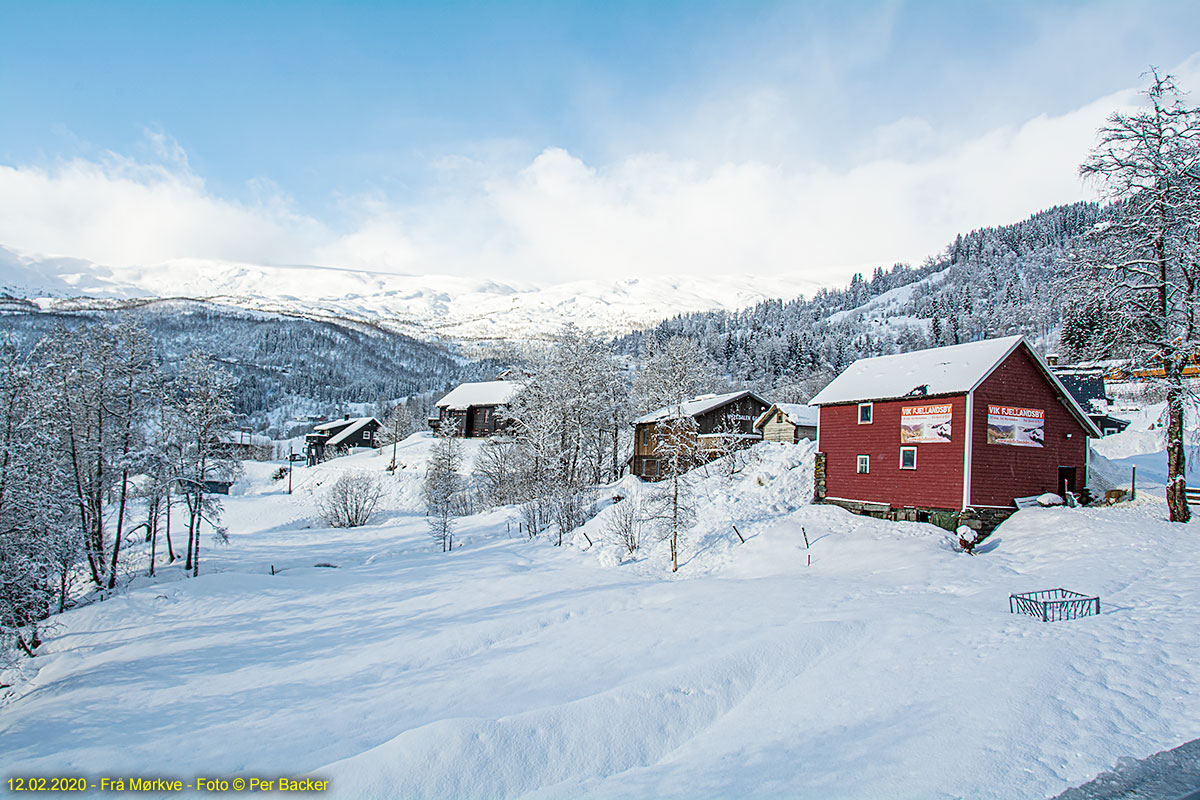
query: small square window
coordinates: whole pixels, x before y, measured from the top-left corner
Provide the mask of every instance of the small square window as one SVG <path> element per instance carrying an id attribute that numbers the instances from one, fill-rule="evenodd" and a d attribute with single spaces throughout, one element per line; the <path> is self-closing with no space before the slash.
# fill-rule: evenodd
<path id="1" fill-rule="evenodd" d="M 860 403 L 858 406 L 858 424 L 868 424 L 872 423 L 873 417 L 873 403 Z"/>
<path id="2" fill-rule="evenodd" d="M 857 474 L 869 474 L 869 455 L 857 455 Z"/>
<path id="3" fill-rule="evenodd" d="M 917 447 L 900 447 L 900 469 L 905 470 L 915 470 L 917 459 Z"/>

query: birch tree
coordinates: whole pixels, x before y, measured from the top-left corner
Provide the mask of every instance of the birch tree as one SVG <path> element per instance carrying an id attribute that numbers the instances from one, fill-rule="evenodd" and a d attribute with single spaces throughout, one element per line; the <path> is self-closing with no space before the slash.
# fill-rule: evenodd
<path id="1" fill-rule="evenodd" d="M 1184 429 L 1185 404 L 1195 399 L 1183 376 L 1184 367 L 1200 353 L 1196 323 L 1197 281 L 1200 277 L 1200 109 L 1186 106 L 1172 78 L 1152 71 L 1143 109 L 1133 113 L 1114 113 L 1100 130 L 1098 144 L 1080 169 L 1081 175 L 1098 183 L 1111 203 L 1107 220 L 1093 227 L 1076 257 L 1103 275 L 1108 292 L 1117 297 L 1126 330 L 1144 359 L 1162 370 L 1167 406 L 1167 497 L 1171 521 L 1187 522 L 1191 515 L 1186 501 Z"/>
<path id="2" fill-rule="evenodd" d="M 684 414 L 680 403 L 672 417 L 658 423 L 655 427 L 655 453 L 659 460 L 661 478 L 650 498 L 650 518 L 660 530 L 661 536 L 669 541 L 672 572 L 678 571 L 680 542 L 685 531 L 693 524 L 695 516 L 694 496 L 687 474 L 701 462 L 697 425 L 693 418 Z"/>
<path id="3" fill-rule="evenodd" d="M 188 549 L 184 568 L 198 576 L 200 557 L 200 536 L 202 523 L 208 523 L 220 539 L 225 537 L 225 530 L 219 525 L 220 501 L 207 492 L 207 482 L 213 480 L 233 480 L 241 466 L 219 439 L 233 427 L 234 417 L 232 409 L 234 378 L 206 353 L 194 351 L 183 363 L 172 387 L 171 412 L 179 433 L 179 449 L 176 456 L 180 487 L 188 512 Z"/>

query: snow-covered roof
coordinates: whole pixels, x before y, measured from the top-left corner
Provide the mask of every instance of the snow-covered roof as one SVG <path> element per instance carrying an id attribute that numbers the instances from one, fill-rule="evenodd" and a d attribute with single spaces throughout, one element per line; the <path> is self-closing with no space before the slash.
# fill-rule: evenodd
<path id="1" fill-rule="evenodd" d="M 782 412 L 793 425 L 800 426 L 817 426 L 819 416 L 819 407 L 788 403 L 775 403 L 754 422 L 755 430 L 768 422 L 774 413 Z"/>
<path id="2" fill-rule="evenodd" d="M 863 401 L 966 393 L 972 390 L 1021 343 L 1023 336 L 1007 337 L 858 360 L 845 370 L 810 401 L 811 405 L 825 405 Z"/>
<path id="3" fill-rule="evenodd" d="M 436 403 L 437 407 L 464 410 L 472 406 L 491 406 L 507 404 L 522 389 L 522 384 L 514 381 L 497 380 L 493 381 L 462 383 Z"/>
<path id="4" fill-rule="evenodd" d="M 362 420 L 370 420 L 374 417 L 348 417 L 350 418 L 338 419 L 318 424 L 314 426 L 314 431 L 319 432 L 323 432 L 328 431 L 352 424 Z"/>
<path id="5" fill-rule="evenodd" d="M 748 389 L 736 392 L 728 393 L 720 395 L 706 394 L 681 403 L 683 417 L 694 417 L 737 400 L 750 395 L 764 404 L 767 402 Z M 660 421 L 676 417 L 677 409 L 681 407 L 675 403 L 658 409 L 634 420 L 634 425 Z"/>
<path id="6" fill-rule="evenodd" d="M 857 360 L 810 401 L 811 405 L 819 406 L 868 401 L 967 393 L 972 391 L 1019 346 L 1024 344 L 1045 375 L 1057 388 L 1065 403 L 1091 435 L 1099 437 L 1100 432 L 1074 397 L 1040 357 L 1030 348 L 1021 335 Z"/>
<path id="7" fill-rule="evenodd" d="M 327 442 L 327 446 L 336 446 L 357 433 L 370 422 L 375 421 L 374 417 L 366 417 L 353 419 L 351 425 L 346 428 L 333 437 Z"/>

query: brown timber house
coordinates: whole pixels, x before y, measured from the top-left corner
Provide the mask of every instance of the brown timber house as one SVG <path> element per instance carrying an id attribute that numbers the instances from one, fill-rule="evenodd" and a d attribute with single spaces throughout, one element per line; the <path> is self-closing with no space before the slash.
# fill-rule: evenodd
<path id="1" fill-rule="evenodd" d="M 634 450 L 630 461 L 632 474 L 649 481 L 656 481 L 663 477 L 662 457 L 659 451 L 659 425 L 674 419 L 680 413 L 695 420 L 699 449 L 706 460 L 718 457 L 732 439 L 747 446 L 761 440 L 761 435 L 754 431 L 753 424 L 771 405 L 754 393 L 745 390 L 721 395 L 703 395 L 678 405 L 672 404 L 645 415 L 635 420 Z"/>
<path id="2" fill-rule="evenodd" d="M 522 388 L 522 383 L 504 380 L 465 383 L 458 386 L 437 402 L 438 416 L 430 420 L 431 426 L 438 431 L 449 431 L 449 435 L 467 438 L 484 438 L 502 432 L 505 425 L 502 412 Z"/>

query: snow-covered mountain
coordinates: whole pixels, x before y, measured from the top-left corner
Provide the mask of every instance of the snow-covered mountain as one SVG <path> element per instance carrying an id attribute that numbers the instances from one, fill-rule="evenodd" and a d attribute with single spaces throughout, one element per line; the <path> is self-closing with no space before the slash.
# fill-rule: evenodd
<path id="1" fill-rule="evenodd" d="M 318 266 L 269 266 L 188 258 L 149 266 L 107 266 L 72 258 L 37 258 L 0 247 L 0 288 L 14 296 L 33 299 L 44 309 L 67 309 L 147 298 L 182 298 L 207 300 L 254 310 L 368 321 L 414 336 L 463 341 L 523 339 L 548 334 L 568 322 L 607 333 L 623 333 L 678 314 L 744 308 L 767 298 L 792 298 L 818 288 L 812 281 L 800 278 L 770 278 L 747 275 L 697 278 L 693 276 L 579 280 L 546 284 L 447 276 L 415 276 Z"/>

